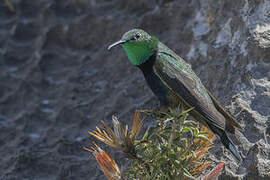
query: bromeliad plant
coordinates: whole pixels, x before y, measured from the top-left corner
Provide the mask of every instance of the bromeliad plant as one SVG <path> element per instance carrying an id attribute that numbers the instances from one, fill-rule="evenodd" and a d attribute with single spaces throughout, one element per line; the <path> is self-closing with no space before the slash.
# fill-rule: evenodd
<path id="1" fill-rule="evenodd" d="M 89 134 L 90 134 L 99 140 L 113 148 L 123 152 L 124 153 L 129 157 L 132 158 L 136 158 L 135 138 L 137 137 L 142 127 L 145 118 L 144 118 L 139 121 L 139 114 L 137 111 L 134 116 L 134 118 L 131 132 L 129 132 L 128 127 L 126 124 L 125 129 L 120 122 L 118 120 L 116 116 L 112 116 L 113 126 L 114 126 L 113 130 L 110 128 L 108 124 L 103 121 L 102 122 L 104 126 L 103 128 L 96 127 L 97 131 L 89 132 Z"/>
<path id="2" fill-rule="evenodd" d="M 131 159 L 131 163 L 128 172 L 129 177 L 133 179 L 186 179 L 190 178 L 193 179 L 201 176 L 212 163 L 208 157 L 208 151 L 212 146 L 214 138 L 214 134 L 208 131 L 206 127 L 200 127 L 197 122 L 187 119 L 188 114 L 191 109 L 182 112 L 178 109 L 174 110 L 170 110 L 167 112 L 143 112 L 151 115 L 159 123 L 156 127 L 147 130 L 142 137 L 136 140 L 144 122 L 145 118 L 139 120 L 139 112 L 135 112 L 132 128 L 130 131 L 126 125 L 124 128 L 115 116 L 113 116 L 113 130 L 108 124 L 103 121 L 103 127 L 97 127 L 96 131 L 89 132 L 92 136 L 113 148 L 123 152 Z"/>

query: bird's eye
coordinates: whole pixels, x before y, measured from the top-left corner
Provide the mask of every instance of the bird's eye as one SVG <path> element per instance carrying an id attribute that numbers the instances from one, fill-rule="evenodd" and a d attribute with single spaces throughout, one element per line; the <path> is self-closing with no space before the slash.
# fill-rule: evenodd
<path id="1" fill-rule="evenodd" d="M 140 33 L 136 33 L 135 35 L 135 39 L 139 39 L 141 36 L 141 34 Z"/>

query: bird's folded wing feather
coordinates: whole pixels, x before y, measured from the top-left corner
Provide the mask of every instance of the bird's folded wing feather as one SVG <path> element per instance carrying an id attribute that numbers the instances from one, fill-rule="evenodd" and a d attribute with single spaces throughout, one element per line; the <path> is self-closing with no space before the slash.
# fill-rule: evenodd
<path id="1" fill-rule="evenodd" d="M 164 84 L 176 94 L 183 101 L 190 107 L 194 107 L 194 111 L 195 111 L 202 116 L 204 121 L 208 124 L 210 124 L 220 128 L 224 130 L 225 128 L 225 118 L 216 110 L 212 101 L 208 94 L 208 91 L 204 87 L 199 79 L 192 70 L 190 66 L 182 59 L 175 54 L 171 52 L 170 53 L 166 52 L 158 52 L 157 63 L 154 67 L 154 71 Z"/>
<path id="2" fill-rule="evenodd" d="M 212 101 L 214 104 L 217 110 L 225 117 L 227 121 L 229 121 L 230 124 L 240 129 L 242 129 L 242 128 L 238 122 L 228 113 L 226 112 L 216 99 L 208 90 L 208 95 L 211 97 Z"/>

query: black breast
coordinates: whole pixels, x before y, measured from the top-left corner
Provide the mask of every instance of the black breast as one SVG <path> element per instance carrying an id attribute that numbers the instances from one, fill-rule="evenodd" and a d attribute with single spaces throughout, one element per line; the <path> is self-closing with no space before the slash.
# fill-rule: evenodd
<path id="1" fill-rule="evenodd" d="M 153 66 L 155 65 L 156 57 L 157 53 L 154 53 L 153 55 L 149 57 L 149 59 L 143 64 L 136 66 L 140 68 L 143 73 L 148 85 L 151 89 L 155 95 L 156 95 L 163 105 L 169 105 L 169 101 L 167 97 L 169 90 L 162 82 L 158 76 L 157 76 L 153 70 Z"/>

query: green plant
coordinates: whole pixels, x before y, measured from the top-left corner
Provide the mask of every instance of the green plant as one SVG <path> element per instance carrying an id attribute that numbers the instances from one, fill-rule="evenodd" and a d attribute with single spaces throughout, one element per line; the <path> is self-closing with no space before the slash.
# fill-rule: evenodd
<path id="1" fill-rule="evenodd" d="M 110 128 L 107 123 L 103 122 L 104 127 L 97 127 L 97 130 L 89 133 L 99 140 L 113 148 L 123 152 L 131 159 L 131 163 L 128 169 L 128 174 L 130 178 L 135 179 L 194 179 L 202 174 L 212 163 L 208 158 L 208 151 L 212 146 L 212 141 L 215 135 L 206 129 L 206 127 L 200 127 L 198 123 L 191 120 L 187 120 L 188 114 L 191 109 L 183 112 L 177 109 L 166 112 L 157 111 L 155 112 L 143 111 L 152 117 L 159 123 L 156 127 L 147 130 L 142 137 L 136 140 L 145 119 L 139 120 L 139 112 L 135 113 L 131 132 L 126 125 L 125 129 L 115 116 L 113 116 L 113 129 Z"/>

